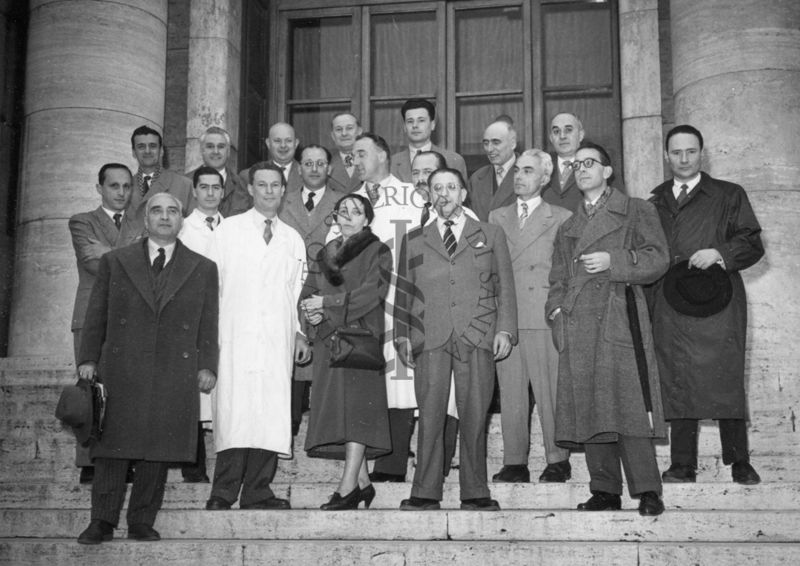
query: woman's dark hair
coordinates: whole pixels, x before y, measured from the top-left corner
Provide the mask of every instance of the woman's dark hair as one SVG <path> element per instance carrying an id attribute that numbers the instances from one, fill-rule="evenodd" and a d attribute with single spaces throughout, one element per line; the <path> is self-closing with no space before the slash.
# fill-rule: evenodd
<path id="1" fill-rule="evenodd" d="M 367 223 L 371 224 L 375 216 L 374 210 L 369 199 L 359 194 L 352 193 L 344 196 L 339 199 L 334 206 L 333 213 L 338 221 L 338 211 L 341 203 L 349 199 L 358 201 L 363 207 L 365 215 L 367 219 Z"/>

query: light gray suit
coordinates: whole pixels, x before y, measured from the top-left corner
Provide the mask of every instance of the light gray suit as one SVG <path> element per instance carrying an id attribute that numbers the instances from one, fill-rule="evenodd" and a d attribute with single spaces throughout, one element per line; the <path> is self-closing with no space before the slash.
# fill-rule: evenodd
<path id="1" fill-rule="evenodd" d="M 528 383 L 532 388 L 539 413 L 547 464 L 561 462 L 569 458 L 569 450 L 555 446 L 555 413 L 558 370 L 558 353 L 554 346 L 544 310 L 549 288 L 549 279 L 554 241 L 559 227 L 572 213 L 543 201 L 531 212 L 520 230 L 517 201 L 510 205 L 490 212 L 488 222 L 501 226 L 507 237 L 513 267 L 518 310 L 519 342 L 508 357 L 497 364 L 502 409 L 501 417 L 504 451 L 504 465 L 527 465 L 530 439 L 529 430 L 529 406 Z"/>
<path id="2" fill-rule="evenodd" d="M 396 335 L 410 339 L 417 363 L 415 390 L 420 413 L 417 463 L 411 496 L 442 500 L 444 429 L 451 371 L 454 377 L 456 399 L 461 425 L 459 478 L 462 499 L 489 497 L 486 473 L 486 445 L 485 420 L 494 387 L 493 339 L 497 332 L 508 331 L 514 344 L 517 333 L 517 312 L 512 267 L 504 233 L 499 227 L 475 221 L 467 216 L 452 259 L 447 253 L 436 222 L 404 235 L 401 252 L 398 291 L 395 299 Z"/>
<path id="3" fill-rule="evenodd" d="M 407 146 L 405 149 L 391 156 L 391 173 L 404 182 L 412 183 L 410 152 Z M 462 156 L 456 153 L 432 144 L 431 150 L 440 153 L 445 159 L 447 167 L 458 170 L 462 175 L 465 182 L 468 178 L 467 171 L 465 162 Z"/>

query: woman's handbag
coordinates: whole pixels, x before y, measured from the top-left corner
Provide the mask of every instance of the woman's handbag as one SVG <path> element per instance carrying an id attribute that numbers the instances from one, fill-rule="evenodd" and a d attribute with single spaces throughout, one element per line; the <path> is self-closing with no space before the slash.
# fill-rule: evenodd
<path id="1" fill-rule="evenodd" d="M 336 328 L 330 339 L 330 357 L 329 366 L 333 368 L 346 368 L 372 370 L 382 370 L 385 364 L 382 345 L 379 339 L 367 328 L 363 327 L 363 322 L 359 320 L 359 326 L 341 326 Z M 347 305 L 344 312 L 346 320 Z"/>

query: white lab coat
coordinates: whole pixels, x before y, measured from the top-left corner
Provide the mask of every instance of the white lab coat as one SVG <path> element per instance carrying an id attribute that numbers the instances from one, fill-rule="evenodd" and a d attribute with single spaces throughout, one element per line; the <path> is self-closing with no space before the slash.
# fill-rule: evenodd
<path id="1" fill-rule="evenodd" d="M 297 305 L 305 273 L 305 249 L 302 238 L 295 230 L 275 217 L 272 225 L 273 237 L 268 247 L 263 240 L 264 217 L 253 208 L 246 212 L 229 218 L 214 232 L 212 258 L 217 262 L 220 278 L 220 320 L 219 327 L 220 355 L 218 381 L 213 395 L 215 446 L 217 452 L 232 448 L 259 448 L 287 456 L 291 454 L 291 417 L 290 412 L 291 382 L 296 332 L 299 328 Z"/>
<path id="2" fill-rule="evenodd" d="M 183 222 L 182 228 L 178 236 L 182 243 L 195 252 L 209 258 L 211 254 L 211 249 L 214 233 L 209 227 L 205 219 L 207 217 L 196 208 Z M 212 406 L 210 393 L 199 393 L 200 400 L 200 421 L 204 423 L 209 423 L 212 419 Z M 218 222 L 222 222 L 222 215 L 217 213 Z"/>

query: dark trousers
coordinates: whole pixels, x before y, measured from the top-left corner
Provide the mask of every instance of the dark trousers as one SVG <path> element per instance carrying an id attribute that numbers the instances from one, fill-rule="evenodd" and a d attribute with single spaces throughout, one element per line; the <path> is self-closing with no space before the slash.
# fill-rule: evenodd
<path id="1" fill-rule="evenodd" d="M 205 432 L 202 422 L 198 421 L 198 428 L 196 454 L 195 461 L 191 463 L 184 463 L 181 468 L 183 477 L 203 477 L 207 475 L 206 461 Z"/>
<path id="2" fill-rule="evenodd" d="M 308 405 L 309 393 L 311 382 L 293 379 L 291 391 L 291 416 L 293 435 L 296 435 L 299 428 L 304 410 Z M 295 371 L 300 370 L 297 367 Z"/>
<path id="3" fill-rule="evenodd" d="M 115 526 L 118 524 L 120 512 L 122 508 L 126 490 L 125 479 L 131 461 L 126 459 L 96 458 L 94 462 L 95 470 L 92 487 L 92 500 L 91 519 L 105 521 Z M 127 525 L 144 524 L 152 527 L 162 503 L 169 464 L 165 462 L 155 462 L 140 460 L 135 461 L 136 470 L 127 511 Z"/>
<path id="4" fill-rule="evenodd" d="M 671 460 L 672 464 L 688 465 L 696 469 L 698 461 L 698 441 L 699 421 L 694 419 L 676 419 L 670 421 L 670 440 Z M 746 420 L 742 419 L 719 419 L 718 423 L 722 448 L 723 464 L 728 465 L 738 462 L 749 462 L 749 451 Z"/>
<path id="5" fill-rule="evenodd" d="M 660 495 L 662 491 L 662 484 L 652 439 L 619 435 L 618 442 L 604 443 L 588 443 L 584 444 L 587 467 L 590 475 L 590 490 L 618 494 L 622 493 L 622 466 L 627 480 L 629 493 L 633 496 L 648 491 L 654 491 Z"/>
<path id="6" fill-rule="evenodd" d="M 411 439 L 414 427 L 414 409 L 389 409 L 389 417 L 391 436 L 392 452 L 386 455 L 375 459 L 373 472 L 406 476 Z M 444 427 L 444 475 L 448 476 L 455 452 L 458 435 L 458 419 L 448 415 Z"/>
<path id="7" fill-rule="evenodd" d="M 460 421 L 460 459 L 459 478 L 461 500 L 490 496 L 487 480 L 486 461 L 486 418 L 494 387 L 492 355 L 490 351 L 477 348 L 470 348 L 456 338 L 452 338 L 445 347 L 424 351 L 417 359 L 418 377 L 415 381 L 415 391 L 419 409 L 419 421 L 417 463 L 411 492 L 412 496 L 441 500 L 443 490 L 444 446 L 444 429 L 452 372 L 454 380 L 456 402 Z"/>
<path id="8" fill-rule="evenodd" d="M 239 498 L 239 492 L 241 488 L 240 507 L 261 502 L 275 496 L 269 485 L 274 478 L 277 468 L 277 453 L 265 450 L 252 448 L 232 448 L 218 453 L 211 492 L 211 496 L 219 497 L 232 504 Z"/>

